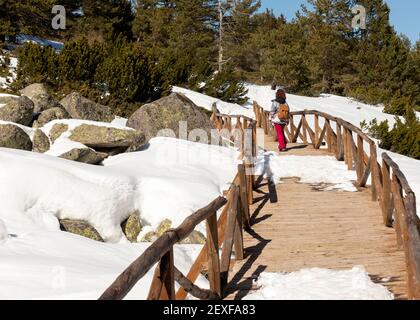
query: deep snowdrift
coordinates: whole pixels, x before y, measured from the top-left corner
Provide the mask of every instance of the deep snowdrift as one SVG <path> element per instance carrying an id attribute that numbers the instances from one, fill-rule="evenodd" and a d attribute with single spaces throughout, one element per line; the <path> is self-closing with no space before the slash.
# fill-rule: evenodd
<path id="1" fill-rule="evenodd" d="M 7 240 L 0 240 L 0 299 L 92 299 L 97 299 L 125 268 L 141 255 L 149 245 L 145 243 L 133 244 L 106 244 L 97 242 L 68 233 L 57 231 L 47 231 L 42 228 L 9 221 L 7 225 L 10 234 Z M 188 272 L 201 247 L 193 245 L 175 246 L 175 264 L 184 274 Z M 128 295 L 126 299 L 146 299 L 154 271 L 153 267 Z M 196 284 L 204 288 L 208 288 L 208 282 L 201 274 Z"/>
<path id="2" fill-rule="evenodd" d="M 171 219 L 175 227 L 193 212 L 209 203 L 222 193 L 233 179 L 236 171 L 238 152 L 232 149 L 215 146 L 211 146 L 168 138 L 156 138 L 151 140 L 149 148 L 144 151 L 120 155 L 108 159 L 103 167 L 93 166 L 57 158 L 47 155 L 8 149 L 0 149 L 0 203 L 0 218 L 17 220 L 24 224 L 35 224 L 50 230 L 59 230 L 58 219 L 80 219 L 88 221 L 96 228 L 104 239 L 109 242 L 119 242 L 125 239 L 120 226 L 121 222 L 138 209 L 143 225 L 155 228 L 164 219 Z"/>

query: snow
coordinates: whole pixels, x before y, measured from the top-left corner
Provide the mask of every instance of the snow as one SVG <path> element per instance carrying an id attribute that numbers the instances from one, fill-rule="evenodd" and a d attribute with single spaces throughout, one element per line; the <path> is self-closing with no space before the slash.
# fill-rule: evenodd
<path id="1" fill-rule="evenodd" d="M 128 120 L 127 118 L 123 118 L 123 117 L 116 116 L 112 122 L 111 123 L 111 124 L 116 125 L 122 127 L 126 127 Z"/>
<path id="2" fill-rule="evenodd" d="M 258 157 L 256 167 L 257 175 L 261 175 L 265 172 L 265 177 L 271 177 L 276 184 L 281 182 L 281 178 L 287 178 L 296 177 L 300 178 L 300 182 L 310 184 L 326 184 L 325 190 L 339 190 L 353 192 L 357 191 L 353 183 L 356 179 L 356 173 L 353 171 L 349 171 L 344 163 L 337 161 L 333 156 L 280 156 L 276 153 L 272 152 L 261 152 Z"/>
<path id="3" fill-rule="evenodd" d="M 256 283 L 260 287 L 257 291 L 246 296 L 243 300 L 393 300 L 395 296 L 382 285 L 373 283 L 363 266 L 357 266 L 350 270 L 336 271 L 332 270 L 315 268 L 311 269 L 305 269 L 291 273 L 262 273 Z"/>
<path id="4" fill-rule="evenodd" d="M 15 80 L 17 75 L 16 73 L 18 61 L 17 58 L 11 57 L 10 57 L 10 61 L 9 70 L 10 76 L 4 77 L 0 77 L 0 88 L 6 89 L 9 88 L 10 84 Z M 0 55 L 0 60 L 2 60 L 3 56 Z M 6 96 L 6 94 L 0 94 L 1 97 L 1 95 Z"/>
<path id="5" fill-rule="evenodd" d="M 164 219 L 171 218 L 173 228 L 193 212 L 209 203 L 227 189 L 235 174 L 238 155 L 237 150 L 168 138 L 156 138 L 151 140 L 147 150 L 108 158 L 104 167 L 88 165 L 57 158 L 47 155 L 17 150 L 0 148 L 0 168 L 8 168 L 0 171 L 0 203 L 0 287 L 0 299 L 96 299 L 128 265 L 150 245 L 145 243 L 129 244 L 122 233 L 120 223 L 130 214 L 138 210 L 143 224 L 151 231 Z M 57 218 L 81 219 L 90 222 L 108 243 L 101 243 L 60 231 Z M 184 245 L 175 247 L 175 264 L 183 273 L 187 273 L 202 246 Z M 127 299 L 146 299 L 154 270 L 153 267 L 130 293 Z M 208 288 L 208 281 L 201 274 L 196 284 L 203 288 Z"/>
<path id="6" fill-rule="evenodd" d="M 16 42 L 19 44 L 32 43 L 40 45 L 40 46 L 49 47 L 53 48 L 56 52 L 58 52 L 62 50 L 64 46 L 65 45 L 61 42 L 45 39 L 35 36 L 23 34 L 19 34 L 16 38 Z"/>
<path id="7" fill-rule="evenodd" d="M 8 168 L 0 171 L 0 203 L 0 218 L 13 218 L 23 224 L 35 224 L 48 230 L 59 230 L 58 219 L 78 219 L 90 222 L 107 242 L 127 242 L 119 224 L 138 209 L 143 224 L 155 228 L 165 219 L 170 219 L 175 227 L 196 210 L 203 207 L 219 196 L 228 188 L 236 173 L 238 152 L 233 149 L 196 143 L 168 138 L 156 138 L 151 140 L 149 148 L 144 151 L 120 155 L 107 159 L 103 167 L 88 165 L 40 154 L 16 150 L 0 148 L 0 168 Z"/>
<path id="8" fill-rule="evenodd" d="M 8 232 L 5 224 L 0 218 L 0 245 L 3 239 L 4 241 L 8 236 Z"/>
<path id="9" fill-rule="evenodd" d="M 121 154 L 104 160 L 104 166 L 115 170 L 121 173 L 135 176 L 138 181 L 138 187 L 141 191 L 138 198 L 142 222 L 155 229 L 161 221 L 168 218 L 173 222 L 173 226 L 177 226 L 187 217 L 215 199 L 228 189 L 236 174 L 239 153 L 234 149 L 208 145 L 170 138 L 155 138 L 150 141 L 150 147 L 143 152 Z M 204 232 L 205 228 L 201 226 L 198 231 Z"/>
<path id="10" fill-rule="evenodd" d="M 68 233 L 57 231 L 48 231 L 33 225 L 24 225 L 11 221 L 8 226 L 12 236 L 0 243 L 0 299 L 38 299 L 42 300 L 81 299 L 97 299 L 104 291 L 129 264 L 139 257 L 150 244 L 143 243 L 135 244 L 110 244 L 97 242 Z M 186 275 L 202 246 L 190 245 L 177 245 L 175 249 L 175 265 Z M 139 282 L 128 295 L 125 299 L 146 299 L 154 271 L 153 267 Z M 208 288 L 208 282 L 201 274 L 196 284 L 203 288 Z"/>
<path id="11" fill-rule="evenodd" d="M 242 115 L 246 116 L 250 118 L 255 118 L 254 114 L 253 109 L 247 106 L 242 106 L 238 104 L 231 103 L 225 102 L 219 99 L 215 98 L 190 90 L 174 86 L 172 89 L 173 92 L 181 93 L 188 97 L 192 101 L 198 106 L 204 108 L 209 111 L 212 111 L 212 107 L 215 102 L 217 107 L 222 114 L 231 115 Z"/>
<path id="12" fill-rule="evenodd" d="M 45 154 L 58 157 L 74 149 L 92 149 L 90 148 L 89 148 L 85 145 L 79 142 L 74 141 L 70 139 L 69 140 L 70 132 L 64 132 L 60 137 L 55 140 L 53 144 L 50 145 L 50 149 L 43 154 Z"/>

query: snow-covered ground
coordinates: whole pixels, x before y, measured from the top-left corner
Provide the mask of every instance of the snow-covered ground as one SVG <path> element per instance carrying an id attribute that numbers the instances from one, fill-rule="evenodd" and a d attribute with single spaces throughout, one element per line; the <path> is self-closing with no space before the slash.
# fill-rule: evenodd
<path id="1" fill-rule="evenodd" d="M 17 70 L 17 66 L 18 62 L 17 58 L 11 57 L 10 56 L 9 72 L 9 76 L 5 77 L 0 77 L 0 89 L 4 89 L 9 88 L 10 84 L 16 79 L 17 73 L 16 75 Z M 0 59 L 1 61 L 4 57 L 0 55 Z"/>
<path id="2" fill-rule="evenodd" d="M 65 45 L 61 42 L 45 39 L 35 36 L 24 34 L 18 34 L 16 38 L 16 42 L 19 44 L 32 43 L 37 44 L 44 47 L 50 47 L 54 49 L 54 50 L 58 52 L 62 50 L 64 46 Z"/>
<path id="3" fill-rule="evenodd" d="M 298 177 L 302 183 L 313 184 L 326 184 L 325 190 L 339 190 L 353 192 L 357 191 L 353 183 L 356 179 L 356 175 L 354 171 L 349 171 L 344 163 L 337 161 L 334 157 L 328 156 L 279 156 L 273 152 L 261 152 L 258 157 L 256 169 L 257 176 L 264 173 L 266 177 L 272 178 L 275 183 L 279 183 L 282 178 Z"/>
<path id="4" fill-rule="evenodd" d="M 256 283 L 259 288 L 256 292 L 250 294 L 243 299 L 246 300 L 393 300 L 393 294 L 382 285 L 373 283 L 365 270 L 361 265 L 350 270 L 338 271 L 317 268 L 309 269 L 305 269 L 295 272 L 286 274 L 278 273 L 262 273 Z"/>
<path id="5" fill-rule="evenodd" d="M 2 240 L 2 223 L 0 219 L 0 300 L 11 299 L 35 299 L 39 300 L 50 299 L 57 300 L 66 299 L 86 299 L 93 300 L 97 299 L 125 268 L 141 255 L 150 244 L 143 243 L 135 244 L 110 244 L 98 242 L 71 234 L 54 230 L 50 231 L 33 225 L 26 225 L 8 220 L 7 224 L 8 234 L 7 238 Z M 188 272 L 201 247 L 194 245 L 175 246 L 175 264 L 184 274 Z M 153 274 L 154 267 L 146 275 L 132 290 L 125 299 L 146 300 Z M 208 282 L 201 274 L 196 284 L 204 288 L 208 288 Z"/>
<path id="6" fill-rule="evenodd" d="M 146 232 L 154 229 L 163 219 L 170 219 L 174 228 L 196 210 L 208 204 L 226 190 L 236 174 L 238 151 L 229 148 L 212 146 L 169 138 L 156 138 L 151 140 L 148 150 L 108 158 L 103 167 L 83 164 L 58 158 L 48 155 L 16 150 L 0 148 L 0 229 L 0 299 L 96 299 L 128 265 L 144 251 L 149 244 L 130 244 L 122 233 L 120 224 L 130 214 L 138 210 Z M 101 243 L 60 231 L 57 218 L 81 219 L 90 222 L 108 243 Z M 176 246 L 174 262 L 183 273 L 187 273 L 202 246 Z M 153 272 L 153 268 L 129 294 L 128 299 L 146 299 Z M 203 288 L 208 288 L 208 281 L 200 275 L 197 284 Z M 204 232 L 204 227 L 200 226 L 199 230 Z"/>
<path id="7" fill-rule="evenodd" d="M 104 166 L 92 166 L 53 157 L 48 155 L 9 149 L 0 149 L 0 178 L 1 182 L 0 187 L 0 217 L 7 225 L 10 219 L 25 224 L 35 224 L 49 230 L 59 230 L 58 219 L 79 219 L 89 221 L 107 242 L 120 242 L 125 240 L 120 225 L 128 216 L 138 210 L 143 225 L 154 229 L 165 219 L 170 219 L 175 227 L 179 225 L 185 218 L 206 205 L 219 196 L 226 190 L 236 174 L 238 152 L 232 149 L 195 143 L 169 138 L 155 138 L 150 141 L 150 147 L 144 151 L 124 154 L 109 158 L 105 161 Z"/>

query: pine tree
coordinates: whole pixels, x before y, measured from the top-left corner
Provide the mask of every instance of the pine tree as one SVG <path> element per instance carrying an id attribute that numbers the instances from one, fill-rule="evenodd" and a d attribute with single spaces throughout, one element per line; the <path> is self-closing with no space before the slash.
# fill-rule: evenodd
<path id="1" fill-rule="evenodd" d="M 224 35 L 223 44 L 225 55 L 224 59 L 235 69 L 239 71 L 250 71 L 249 47 L 248 44 L 252 34 L 256 29 L 256 25 L 253 18 L 258 9 L 261 7 L 261 0 L 230 0 L 225 3 Z"/>
<path id="2" fill-rule="evenodd" d="M 310 75 L 316 89 L 326 92 L 335 92 L 334 88 L 340 81 L 340 77 L 344 68 L 350 62 L 346 59 L 349 46 L 346 36 L 350 31 L 350 25 L 351 13 L 347 0 L 308 0 L 308 3 L 313 6 L 313 11 L 303 7 L 304 18 L 300 19 L 304 22 L 308 38 L 307 55 L 310 60 L 309 65 L 311 75 Z"/>
<path id="3" fill-rule="evenodd" d="M 159 57 L 160 68 L 165 70 L 167 82 L 171 84 L 188 84 L 193 86 L 209 74 L 210 67 L 214 60 L 215 44 L 215 32 L 216 8 L 217 2 L 213 0 L 169 0 L 165 1 L 153 0 L 140 0 L 137 4 L 137 10 L 134 22 L 134 33 L 137 40 L 142 46 Z"/>
<path id="4" fill-rule="evenodd" d="M 96 40 L 102 42 L 112 42 L 119 36 L 123 36 L 128 39 L 132 39 L 132 26 L 133 18 L 132 5 L 130 0 L 78 0 L 70 6 L 72 12 L 80 6 L 83 10 L 84 15 L 81 17 L 72 17 L 70 14 L 71 32 L 67 34 L 72 38 L 86 37 L 91 40 Z"/>

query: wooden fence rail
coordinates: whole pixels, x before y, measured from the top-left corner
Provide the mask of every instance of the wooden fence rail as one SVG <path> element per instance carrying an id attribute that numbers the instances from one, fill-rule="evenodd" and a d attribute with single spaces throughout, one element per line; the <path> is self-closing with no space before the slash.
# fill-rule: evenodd
<path id="1" fill-rule="evenodd" d="M 157 264 L 149 291 L 148 300 L 184 300 L 188 293 L 199 299 L 222 299 L 227 285 L 229 271 L 232 265 L 232 253 L 235 253 L 235 261 L 244 259 L 242 230 L 250 227 L 250 219 L 249 206 L 253 201 L 253 189 L 255 184 L 254 169 L 254 158 L 257 152 L 256 139 L 256 124 L 254 120 L 246 117 L 225 115 L 221 114 L 215 108 L 212 119 L 215 125 L 220 131 L 225 129 L 228 133 L 226 138 L 238 147 L 243 163 L 238 165 L 238 172 L 232 184 L 225 197 L 221 197 L 215 200 L 206 207 L 189 216 L 178 228 L 169 230 L 159 238 L 115 280 L 107 290 L 101 295 L 100 300 L 119 300 L 124 298 L 136 284 L 140 280 Z M 206 220 L 207 240 L 187 275 L 183 275 L 175 266 L 173 250 L 174 245 L 189 236 L 198 225 Z M 202 271 L 207 274 L 211 290 L 205 290 L 193 285 Z M 180 289 L 175 293 L 175 281 L 180 285 Z M 218 219 L 217 212 L 223 208 Z M 220 257 L 219 250 L 222 246 L 222 253 Z"/>
<path id="2" fill-rule="evenodd" d="M 398 244 L 405 253 L 407 272 L 407 283 L 408 295 L 410 299 L 420 299 L 420 220 L 416 211 L 416 197 L 409 185 L 406 178 L 397 165 L 386 153 L 382 154 L 382 165 L 378 161 L 377 147 L 375 142 L 359 128 L 344 120 L 319 111 L 311 110 L 291 112 L 291 120 L 289 126 L 284 130 L 290 142 L 296 143 L 299 139 L 305 144 L 311 144 L 317 149 L 325 145 L 329 152 L 332 152 L 338 161 L 345 161 L 349 170 L 355 170 L 357 175 L 356 187 L 362 188 L 367 186 L 367 181 L 371 178 L 370 188 L 373 201 L 379 201 L 383 216 L 384 224 L 389 227 L 394 227 L 396 231 Z M 267 135 L 276 136 L 270 120 L 270 113 L 254 102 L 254 109 L 256 116 L 257 127 L 262 128 Z M 313 127 L 309 125 L 308 117 L 313 117 Z M 322 127 L 320 120 L 324 122 Z"/>

